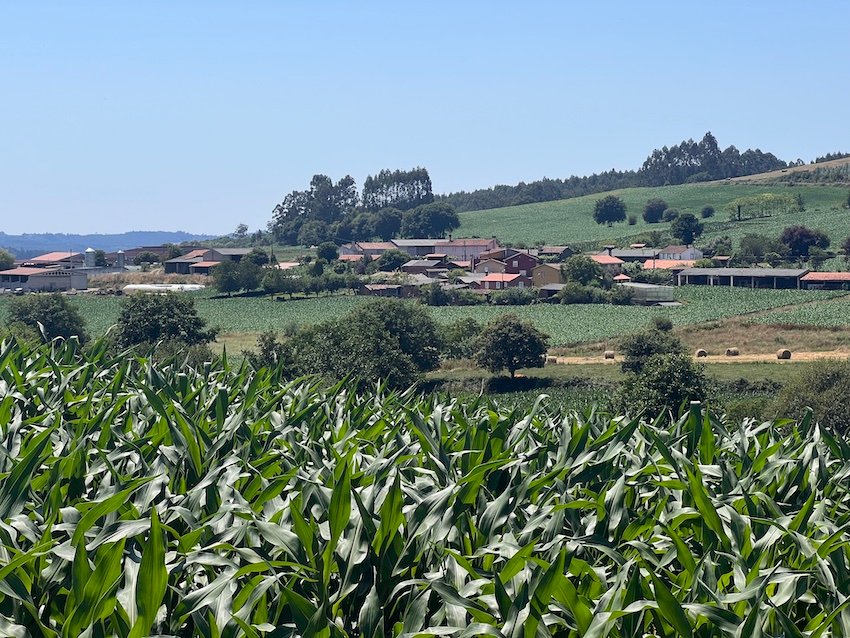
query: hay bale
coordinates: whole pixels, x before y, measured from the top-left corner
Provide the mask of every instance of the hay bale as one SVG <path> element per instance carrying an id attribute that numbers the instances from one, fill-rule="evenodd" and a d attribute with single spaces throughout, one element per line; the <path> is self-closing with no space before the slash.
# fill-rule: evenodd
<path id="1" fill-rule="evenodd" d="M 739 349 L 734 347 L 732 347 L 726 349 L 725 354 L 726 356 L 730 356 L 730 357 L 739 355 Z"/>
<path id="2" fill-rule="evenodd" d="M 615 352 L 610 350 L 606 350 L 604 353 L 604 359 L 609 360 L 613 360 L 615 357 Z"/>
<path id="3" fill-rule="evenodd" d="M 791 358 L 791 351 L 787 349 L 779 349 L 777 352 L 777 359 L 782 360 L 790 360 Z"/>
<path id="4" fill-rule="evenodd" d="M 546 356 L 546 364 L 556 364 L 557 362 L 557 357 L 553 356 Z"/>
<path id="5" fill-rule="evenodd" d="M 703 349 L 699 348 L 701 349 L 697 349 L 695 353 L 695 357 L 699 358 L 703 358 L 708 356 L 707 351 Z"/>

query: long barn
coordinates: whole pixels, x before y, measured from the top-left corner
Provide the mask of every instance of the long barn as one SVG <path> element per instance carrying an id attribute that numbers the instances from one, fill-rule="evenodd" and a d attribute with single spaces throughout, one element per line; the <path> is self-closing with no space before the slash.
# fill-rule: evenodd
<path id="1" fill-rule="evenodd" d="M 699 285 L 778 289 L 798 289 L 802 288 L 801 279 L 810 271 L 806 269 L 756 268 L 688 268 L 679 272 L 676 277 L 677 285 Z"/>

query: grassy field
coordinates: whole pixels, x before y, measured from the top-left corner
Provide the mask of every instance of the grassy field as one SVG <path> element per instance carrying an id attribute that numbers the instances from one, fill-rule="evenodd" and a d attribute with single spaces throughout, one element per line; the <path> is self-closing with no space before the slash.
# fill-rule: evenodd
<path id="1" fill-rule="evenodd" d="M 551 346 L 559 346 L 610 339 L 643 329 L 658 315 L 668 315 L 676 325 L 689 325 L 829 298 L 841 293 L 806 291 L 784 291 L 714 288 L 694 286 L 676 289 L 683 306 L 665 309 L 633 306 L 585 305 L 482 306 L 428 308 L 439 323 L 449 323 L 462 318 L 472 318 L 484 322 L 502 314 L 513 312 L 526 319 L 551 336 Z M 369 298 L 347 295 L 285 301 L 273 301 L 268 297 L 213 298 L 208 292 L 195 296 L 198 313 L 212 325 L 219 328 L 230 350 L 252 346 L 256 334 L 268 330 L 280 330 L 290 324 L 307 325 L 338 317 Z M 70 299 L 80 310 L 92 335 L 102 334 L 117 321 L 122 299 L 109 296 L 78 296 Z M 0 316 L 4 316 L 8 298 L 0 298 Z"/>
<path id="2" fill-rule="evenodd" d="M 842 298 L 786 309 L 776 310 L 752 319 L 753 323 L 777 326 L 812 326 L 830 328 L 844 328 L 850 326 L 850 298 Z"/>
<path id="3" fill-rule="evenodd" d="M 657 196 L 682 212 L 692 212 L 698 216 L 703 206 L 710 205 L 716 209 L 716 217 L 706 220 L 706 229 L 703 240 L 726 234 L 738 239 L 746 233 L 755 232 L 776 235 L 787 225 L 801 223 L 824 230 L 836 245 L 850 233 L 850 212 L 840 207 L 847 197 L 848 187 L 760 185 L 733 183 L 711 183 L 649 188 L 634 188 L 564 200 L 496 209 L 460 213 L 461 226 L 454 235 L 488 237 L 495 234 L 501 241 L 556 244 L 580 244 L 586 242 L 616 242 L 651 230 L 667 230 L 670 223 L 646 224 L 641 216 L 646 200 Z M 785 214 L 763 219 L 729 223 L 725 205 L 739 197 L 765 193 L 802 194 L 806 205 L 806 212 Z M 597 225 L 592 218 L 594 202 L 608 194 L 618 195 L 626 202 L 628 214 L 637 216 L 638 220 L 633 227 L 624 222 L 610 227 Z"/>

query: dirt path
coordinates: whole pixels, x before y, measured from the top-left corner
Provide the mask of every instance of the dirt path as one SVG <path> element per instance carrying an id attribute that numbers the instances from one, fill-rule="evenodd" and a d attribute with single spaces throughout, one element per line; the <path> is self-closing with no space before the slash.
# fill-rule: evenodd
<path id="1" fill-rule="evenodd" d="M 845 359 L 850 358 L 850 349 L 835 349 L 837 350 L 806 352 L 793 352 L 791 360 L 778 360 L 775 353 L 763 353 L 743 354 L 733 357 L 721 355 L 713 355 L 697 359 L 707 363 L 721 363 L 725 364 L 746 363 L 767 363 L 788 364 L 825 359 Z M 602 364 L 619 365 L 622 358 L 605 360 L 601 354 L 593 357 L 565 356 L 547 357 L 547 363 L 554 359 L 557 364 L 579 365 L 586 364 Z"/>

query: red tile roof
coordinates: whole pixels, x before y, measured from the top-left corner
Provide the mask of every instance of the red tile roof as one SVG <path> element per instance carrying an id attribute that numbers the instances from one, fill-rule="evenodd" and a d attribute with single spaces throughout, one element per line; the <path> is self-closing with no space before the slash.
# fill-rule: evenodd
<path id="1" fill-rule="evenodd" d="M 613 277 L 614 282 L 615 281 L 631 281 L 631 277 L 627 275 L 623 274 L 620 274 Z"/>
<path id="2" fill-rule="evenodd" d="M 606 254 L 596 254 L 594 255 L 590 255 L 590 258 L 597 263 L 601 265 L 614 265 L 623 264 L 624 261 L 616 257 L 611 256 Z"/>
<path id="3" fill-rule="evenodd" d="M 337 258 L 341 261 L 345 261 L 356 262 L 363 260 L 363 255 L 341 255 Z"/>
<path id="4" fill-rule="evenodd" d="M 509 282 L 514 280 L 517 278 L 524 276 L 519 274 L 495 273 L 490 273 L 481 279 L 481 281 L 490 282 L 490 281 Z"/>
<path id="5" fill-rule="evenodd" d="M 19 267 L 0 271 L 0 275 L 28 276 L 42 274 L 56 271 L 42 268 L 24 267 Z"/>
<path id="6" fill-rule="evenodd" d="M 814 282 L 850 282 L 850 272 L 809 272 L 801 278 L 801 281 Z"/>
<path id="7" fill-rule="evenodd" d="M 676 260 L 654 259 L 647 259 L 643 264 L 643 269 L 654 270 L 672 270 L 690 268 L 694 266 L 696 260 Z"/>
<path id="8" fill-rule="evenodd" d="M 56 262 L 64 260 L 68 260 L 78 257 L 82 259 L 82 254 L 77 252 L 52 252 L 41 255 L 25 260 L 25 261 L 34 263 L 45 262 Z"/>

